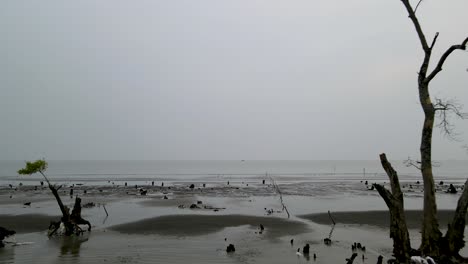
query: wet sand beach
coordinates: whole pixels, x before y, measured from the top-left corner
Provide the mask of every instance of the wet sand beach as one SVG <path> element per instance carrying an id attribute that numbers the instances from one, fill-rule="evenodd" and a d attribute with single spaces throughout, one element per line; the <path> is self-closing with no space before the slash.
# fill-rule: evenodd
<path id="1" fill-rule="evenodd" d="M 358 211 L 356 212 L 333 212 L 332 216 L 337 224 L 352 225 L 367 225 L 382 228 L 388 228 L 390 223 L 390 215 L 388 211 Z M 420 210 L 406 210 L 405 213 L 408 228 L 417 229 L 421 227 L 421 224 L 423 212 Z M 318 214 L 300 215 L 297 217 L 310 220 L 316 223 L 325 225 L 330 224 L 331 221 L 328 213 L 316 213 Z M 449 222 L 452 218 L 455 212 L 451 210 L 438 210 L 438 216 L 440 228 L 446 228 Z"/>
<path id="2" fill-rule="evenodd" d="M 263 232 L 267 237 L 276 238 L 287 235 L 296 235 L 310 231 L 308 225 L 304 223 L 283 218 L 241 215 L 170 215 L 157 217 L 111 227 L 110 229 L 128 234 L 152 234 L 176 236 L 194 236 L 218 232 L 225 228 L 232 227 L 247 226 L 256 232 L 260 231 L 260 225 L 263 225 L 266 230 Z"/>
<path id="3" fill-rule="evenodd" d="M 50 221 L 57 221 L 61 216 L 53 216 L 38 214 L 23 214 L 21 215 L 0 215 L 0 226 L 8 227 L 8 229 L 16 231 L 18 233 L 26 233 L 37 232 L 41 231 L 46 230 L 50 223 Z"/>
<path id="4" fill-rule="evenodd" d="M 82 204 L 93 202 L 95 206 L 82 209 L 82 216 L 92 223 L 93 230 L 79 237 L 47 237 L 46 232 L 50 221 L 59 219 L 60 212 L 53 197 L 48 189 L 31 186 L 0 186 L 0 225 L 18 232 L 15 236 L 7 239 L 10 243 L 0 250 L 0 263 L 156 263 L 260 263 L 343 263 L 351 254 L 350 244 L 360 242 L 368 247 L 366 252 L 360 252 L 356 263 L 376 263 L 378 256 L 391 257 L 392 245 L 388 229 L 388 215 L 385 204 L 375 191 L 370 190 L 362 181 L 348 180 L 342 182 L 310 181 L 289 181 L 279 182 L 284 201 L 291 215 L 289 219 L 280 202 L 279 195 L 273 186 L 267 182 L 263 184 L 261 178 L 247 180 L 213 181 L 203 187 L 204 181 L 197 182 L 190 189 L 190 182 L 166 182 L 165 186 L 154 186 L 149 182 L 137 183 L 129 181 L 127 187 L 122 183 L 107 182 L 101 185 L 69 184 L 63 187 L 60 194 L 65 205 L 71 207 L 76 196 L 82 197 Z M 405 194 L 408 224 L 411 229 L 411 239 L 418 243 L 422 198 L 417 184 L 412 189 L 406 188 Z M 440 223 L 442 227 L 447 224 L 459 196 L 438 192 Z M 330 210 L 337 224 L 333 230 L 331 237 L 333 242 L 331 246 L 324 245 L 323 239 L 330 236 L 331 226 L 327 210 Z M 316 260 L 295 254 L 301 248 L 310 243 L 312 257 L 314 253 L 318 256 Z M 226 253 L 226 247 L 232 243 L 236 248 L 235 253 Z M 140 188 L 147 191 L 147 195 L 141 195 Z M 74 188 L 74 196 L 69 195 L 70 188 Z M 104 214 L 104 204 L 110 216 Z M 198 208 L 190 209 L 191 204 L 196 204 Z M 23 205 L 27 201 L 32 202 L 30 206 Z M 20 242 L 19 246 L 13 246 L 15 242 Z M 261 234 L 260 225 L 265 227 Z"/>

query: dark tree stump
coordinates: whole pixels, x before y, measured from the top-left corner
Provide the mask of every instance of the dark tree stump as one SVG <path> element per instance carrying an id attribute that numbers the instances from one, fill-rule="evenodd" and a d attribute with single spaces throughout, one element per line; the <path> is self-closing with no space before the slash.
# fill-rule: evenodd
<path id="1" fill-rule="evenodd" d="M 310 252 L 310 246 L 311 245 L 307 244 L 303 247 L 303 253 L 304 255 L 308 255 Z"/>
<path id="2" fill-rule="evenodd" d="M 91 231 L 91 226 L 90 222 L 86 220 L 81 217 L 81 199 L 78 197 L 76 197 L 74 207 L 70 216 L 70 221 L 76 225 L 88 225 L 88 231 Z"/>
<path id="3" fill-rule="evenodd" d="M 15 234 L 16 232 L 11 230 L 5 229 L 7 228 L 0 227 L 0 248 L 4 247 L 3 240 L 5 238 Z"/>
<path id="4" fill-rule="evenodd" d="M 348 264 L 353 264 L 354 260 L 357 256 L 357 253 L 353 253 L 351 257 L 352 258 L 346 259 L 347 263 Z"/>
<path id="5" fill-rule="evenodd" d="M 235 252 L 235 248 L 233 244 L 229 244 L 226 250 L 226 252 L 230 253 L 231 252 Z"/>

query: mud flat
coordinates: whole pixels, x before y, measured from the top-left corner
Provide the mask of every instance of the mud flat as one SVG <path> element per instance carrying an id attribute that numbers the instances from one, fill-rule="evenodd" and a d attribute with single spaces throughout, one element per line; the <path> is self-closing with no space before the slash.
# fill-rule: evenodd
<path id="1" fill-rule="evenodd" d="M 336 223 L 352 225 L 368 225 L 386 229 L 389 228 L 390 222 L 390 216 L 388 211 L 356 211 L 354 212 L 333 212 L 332 215 Z M 418 210 L 408 210 L 405 211 L 408 228 L 415 229 L 420 228 L 422 221 L 422 211 Z M 298 217 L 312 221 L 319 224 L 327 225 L 331 223 L 328 213 L 319 213 L 315 214 L 300 215 Z M 447 227 L 448 222 L 453 218 L 454 212 L 453 210 L 438 210 L 439 225 L 443 228 Z"/>

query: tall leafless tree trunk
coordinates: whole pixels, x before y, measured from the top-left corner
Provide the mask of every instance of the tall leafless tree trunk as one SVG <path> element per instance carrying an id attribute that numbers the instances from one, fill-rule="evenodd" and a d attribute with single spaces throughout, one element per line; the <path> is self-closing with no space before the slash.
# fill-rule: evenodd
<path id="1" fill-rule="evenodd" d="M 429 95 L 428 84 L 424 80 L 419 80 L 419 92 L 420 100 L 425 116 L 423 127 L 420 147 L 421 163 L 421 170 L 424 186 L 424 195 L 422 235 L 422 242 L 420 250 L 427 255 L 439 255 L 439 250 L 437 245 L 442 235 L 439 229 L 439 225 L 437 217 L 437 208 L 435 194 L 435 185 L 432 170 L 432 160 L 431 156 L 432 148 L 432 137 L 434 122 L 435 111 Z M 424 68 L 427 72 L 427 67 L 424 63 L 420 70 Z M 421 79 L 421 71 L 419 74 Z"/>
<path id="2" fill-rule="evenodd" d="M 413 8 L 408 0 L 401 0 L 407 11 L 410 19 L 414 25 L 424 53 L 424 57 L 418 75 L 418 87 L 420 104 L 424 113 L 424 121 L 420 145 L 421 167 L 420 167 L 424 185 L 424 198 L 422 232 L 422 236 L 420 250 L 422 254 L 439 257 L 446 255 L 458 255 L 458 251 L 464 246 L 463 236 L 465 225 L 465 219 L 468 203 L 468 188 L 464 188 L 463 193 L 459 200 L 455 216 L 449 228 L 445 237 L 443 237 L 439 227 L 437 216 L 437 206 L 435 194 L 435 186 L 432 169 L 432 137 L 435 119 L 435 115 L 437 111 L 447 111 L 451 110 L 460 116 L 457 109 L 450 109 L 447 105 L 433 104 L 429 90 L 429 85 L 433 78 L 437 76 L 446 60 L 455 50 L 465 50 L 468 42 L 468 37 L 458 45 L 453 45 L 444 52 L 433 70 L 429 71 L 429 65 L 431 58 L 433 49 L 440 33 L 436 33 L 430 44 L 428 42 L 420 24 L 416 16 L 416 9 L 421 4 L 422 0 Z M 386 195 L 388 195 L 383 188 L 378 187 L 379 192 L 388 205 Z M 407 232 L 406 224 L 398 227 L 406 229 L 401 232 Z M 392 218 L 396 216 L 393 213 Z"/>

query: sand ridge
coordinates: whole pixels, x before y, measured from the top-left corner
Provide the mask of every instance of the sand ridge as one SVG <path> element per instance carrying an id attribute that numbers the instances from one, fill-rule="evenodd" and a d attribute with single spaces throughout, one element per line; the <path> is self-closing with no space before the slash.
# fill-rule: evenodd
<path id="1" fill-rule="evenodd" d="M 132 234 L 154 234 L 176 236 L 194 236 L 221 231 L 223 228 L 248 225 L 258 229 L 261 223 L 265 228 L 264 236 L 273 237 L 278 237 L 286 235 L 291 235 L 303 233 L 310 230 L 308 224 L 295 220 L 290 220 L 283 218 L 268 216 L 234 215 L 196 215 L 191 214 L 187 215 L 169 215 L 151 218 L 111 227 L 110 229 L 123 233 Z"/>

